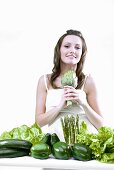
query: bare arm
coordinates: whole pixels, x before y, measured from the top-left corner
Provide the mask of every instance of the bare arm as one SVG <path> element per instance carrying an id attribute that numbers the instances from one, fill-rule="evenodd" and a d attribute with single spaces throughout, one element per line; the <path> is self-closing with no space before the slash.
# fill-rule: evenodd
<path id="1" fill-rule="evenodd" d="M 103 119 L 100 108 L 98 100 L 97 89 L 94 81 L 92 77 L 89 75 L 86 81 L 84 88 L 84 90 L 86 94 L 85 98 L 84 96 L 84 92 L 81 90 L 76 90 L 75 88 L 71 87 L 70 86 L 66 87 L 65 92 L 65 96 L 66 98 L 64 99 L 68 100 L 72 100 L 74 102 L 78 102 L 83 108 L 84 109 L 87 116 L 89 120 L 97 129 L 101 127 L 102 125 L 103 127 Z"/>
<path id="2" fill-rule="evenodd" d="M 98 99 L 98 95 L 96 85 L 92 77 L 89 74 L 89 78 L 88 76 L 85 86 L 85 90 L 87 95 L 87 103 L 82 105 L 84 106 L 83 107 L 85 111 L 88 118 L 93 125 L 97 128 L 99 128 L 103 126 L 103 118 L 99 104 Z"/>
<path id="3" fill-rule="evenodd" d="M 60 104 L 52 109 L 50 111 L 46 112 L 46 97 L 47 93 L 44 81 L 44 77 L 42 75 L 39 79 L 37 88 L 36 99 L 36 105 L 35 118 L 35 122 L 39 124 L 41 126 L 47 125 L 47 124 L 51 122 L 56 118 L 60 111 L 64 106 L 65 102 L 63 99 L 61 103 L 60 101 Z"/>

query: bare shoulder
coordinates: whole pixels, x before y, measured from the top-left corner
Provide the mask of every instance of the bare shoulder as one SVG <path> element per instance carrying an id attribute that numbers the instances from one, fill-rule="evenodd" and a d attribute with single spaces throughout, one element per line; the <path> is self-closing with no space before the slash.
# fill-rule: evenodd
<path id="1" fill-rule="evenodd" d="M 97 87 L 96 89 L 96 83 L 94 78 L 90 73 L 87 77 L 85 84 L 85 85 L 84 89 L 87 94 L 88 94 L 93 91 L 96 91 Z"/>
<path id="2" fill-rule="evenodd" d="M 38 80 L 38 84 L 42 84 L 43 83 L 44 85 L 44 75 L 41 75 Z"/>
<path id="3" fill-rule="evenodd" d="M 38 82 L 37 88 L 40 89 L 45 89 L 45 88 L 44 75 L 43 75 L 39 77 Z"/>
<path id="4" fill-rule="evenodd" d="M 50 82 L 49 84 L 50 80 L 51 74 L 45 74 L 47 75 L 43 75 L 39 77 L 38 83 L 38 87 L 43 88 L 41 89 L 46 89 L 46 84 L 48 89 L 50 84 Z"/>
<path id="5" fill-rule="evenodd" d="M 95 80 L 93 76 L 90 74 L 88 74 L 86 82 L 87 85 L 90 85 L 95 84 Z"/>

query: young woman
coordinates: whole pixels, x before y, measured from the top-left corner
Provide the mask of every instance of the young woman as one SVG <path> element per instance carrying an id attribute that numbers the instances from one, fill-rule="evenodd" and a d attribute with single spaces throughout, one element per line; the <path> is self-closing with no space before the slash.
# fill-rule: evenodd
<path id="1" fill-rule="evenodd" d="M 54 66 L 51 74 L 43 75 L 39 78 L 37 89 L 36 102 L 36 110 L 35 121 L 42 127 L 46 125 L 48 125 L 49 129 L 48 128 L 49 133 L 57 133 L 57 134 L 61 140 L 64 140 L 62 128 L 60 118 L 65 115 L 67 114 L 71 114 L 76 115 L 78 114 L 80 119 L 85 121 L 87 123 L 89 131 L 94 131 L 102 126 L 103 126 L 103 119 L 98 101 L 97 94 L 97 89 L 94 81 L 91 75 L 85 75 L 83 72 L 83 68 L 86 56 L 87 50 L 87 48 L 85 40 L 81 32 L 80 31 L 72 30 L 68 30 L 65 34 L 61 36 L 57 43 L 55 47 L 54 56 Z M 77 87 L 75 88 L 71 86 L 66 86 L 62 87 L 61 80 L 62 75 L 69 70 L 74 70 L 76 74 L 78 82 L 77 83 Z M 66 102 L 70 100 L 73 103 L 71 107 L 67 107 Z"/>

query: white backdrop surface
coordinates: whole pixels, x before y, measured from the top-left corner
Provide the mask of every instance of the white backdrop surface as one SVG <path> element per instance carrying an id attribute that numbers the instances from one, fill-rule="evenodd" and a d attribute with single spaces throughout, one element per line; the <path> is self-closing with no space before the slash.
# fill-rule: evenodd
<path id="1" fill-rule="evenodd" d="M 100 102 L 105 116 L 108 123 L 113 126 L 112 120 L 114 112 L 113 102 L 114 94 L 114 75 L 113 77 L 114 68 L 113 64 L 114 58 L 114 23 L 113 19 L 114 13 L 114 0 L 79 0 L 81 1 L 73 0 L 0 0 L 0 116 L 1 114 L 0 123 L 0 132 L 25 124 L 31 125 L 34 121 L 35 113 L 36 88 L 39 77 L 43 74 L 51 72 L 53 64 L 53 53 L 55 45 L 59 37 L 69 29 L 76 29 L 82 32 L 87 42 L 88 50 L 87 59 L 85 65 L 85 71 L 90 72 L 95 78 L 98 85 Z"/>

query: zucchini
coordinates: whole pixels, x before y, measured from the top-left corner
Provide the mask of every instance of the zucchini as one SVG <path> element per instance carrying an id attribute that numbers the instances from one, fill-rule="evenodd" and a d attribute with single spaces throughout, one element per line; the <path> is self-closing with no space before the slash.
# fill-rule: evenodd
<path id="1" fill-rule="evenodd" d="M 24 149 L 20 149 L 19 151 L 19 149 L 11 148 L 0 148 L 0 158 L 12 158 L 16 157 L 29 156 L 29 150 Z"/>
<path id="2" fill-rule="evenodd" d="M 6 139 L 4 140 L 0 140 L 0 148 L 16 148 L 29 149 L 29 151 L 32 146 L 32 143 L 28 141 L 19 139 Z"/>

